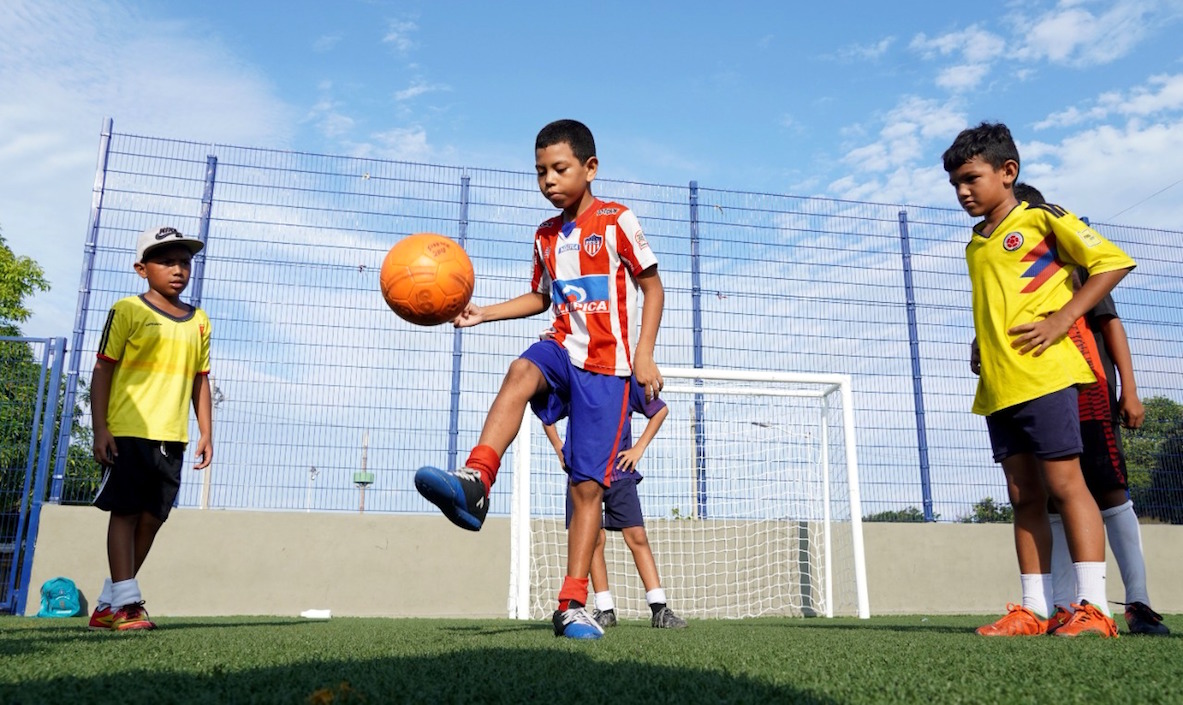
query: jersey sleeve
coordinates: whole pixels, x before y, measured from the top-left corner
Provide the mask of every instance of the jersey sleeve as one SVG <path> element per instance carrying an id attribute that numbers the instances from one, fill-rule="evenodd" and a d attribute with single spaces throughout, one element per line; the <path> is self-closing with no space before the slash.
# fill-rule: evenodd
<path id="1" fill-rule="evenodd" d="M 624 209 L 619 215 L 617 221 L 617 247 L 620 258 L 634 276 L 657 264 L 657 259 L 648 242 L 636 217 L 630 209 Z"/>
<path id="2" fill-rule="evenodd" d="M 1118 247 L 1071 213 L 1061 208 L 1053 206 L 1044 209 L 1051 231 L 1055 234 L 1057 247 L 1068 260 L 1083 267 L 1092 275 L 1100 273 L 1134 268 L 1137 264 Z"/>
<path id="3" fill-rule="evenodd" d="M 541 243 L 540 237 L 536 234 L 534 241 L 532 270 L 531 281 L 531 291 L 543 295 L 549 300 L 551 296 L 551 277 L 542 260 Z"/>
<path id="4" fill-rule="evenodd" d="M 96 354 L 97 358 L 105 361 L 115 363 L 122 359 L 127 341 L 130 333 L 132 318 L 126 306 L 122 305 L 122 302 L 117 302 L 110 310 L 102 331 L 98 349 Z"/>
<path id="5" fill-rule="evenodd" d="M 201 330 L 200 341 L 200 346 L 197 375 L 208 375 L 211 368 L 210 352 L 212 327 L 207 315 L 201 310 L 201 315 L 204 320 Z"/>

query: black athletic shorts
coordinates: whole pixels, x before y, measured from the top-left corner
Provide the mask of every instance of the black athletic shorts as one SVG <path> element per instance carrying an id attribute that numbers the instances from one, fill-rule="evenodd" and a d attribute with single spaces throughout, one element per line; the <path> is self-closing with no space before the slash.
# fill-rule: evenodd
<path id="1" fill-rule="evenodd" d="M 115 437 L 118 454 L 113 464 L 104 467 L 104 477 L 93 504 L 100 509 L 118 514 L 134 514 L 148 512 L 162 521 L 166 520 L 179 492 L 182 461 L 186 444 L 179 442 L 164 442 L 132 437 Z"/>

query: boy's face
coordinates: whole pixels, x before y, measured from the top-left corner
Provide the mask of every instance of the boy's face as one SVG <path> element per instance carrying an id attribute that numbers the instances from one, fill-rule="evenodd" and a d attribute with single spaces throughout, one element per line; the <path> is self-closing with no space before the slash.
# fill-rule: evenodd
<path id="1" fill-rule="evenodd" d="M 567 209 L 578 205 L 595 177 L 598 164 L 597 157 L 591 156 L 585 164 L 579 162 L 568 143 L 562 142 L 536 150 L 536 169 L 539 187 L 544 196 L 557 208 Z"/>
<path id="2" fill-rule="evenodd" d="M 950 173 L 949 181 L 954 186 L 960 205 L 970 216 L 979 217 L 988 215 L 1000 206 L 1014 200 L 1012 186 L 1017 177 L 1018 165 L 1014 160 L 1008 160 L 997 169 L 979 156 L 975 156 Z"/>
<path id="3" fill-rule="evenodd" d="M 181 245 L 160 247 L 148 253 L 144 261 L 135 264 L 135 270 L 143 278 L 147 280 L 150 289 L 169 299 L 174 299 L 180 295 L 187 286 L 190 278 L 192 254 L 187 247 Z"/>

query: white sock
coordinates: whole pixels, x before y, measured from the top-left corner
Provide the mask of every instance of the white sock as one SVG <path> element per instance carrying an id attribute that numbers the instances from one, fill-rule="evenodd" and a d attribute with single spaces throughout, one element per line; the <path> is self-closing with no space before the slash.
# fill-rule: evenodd
<path id="1" fill-rule="evenodd" d="M 1049 514 L 1049 521 L 1052 537 L 1052 558 L 1051 565 L 1052 585 L 1053 589 L 1052 594 L 1051 610 L 1054 612 L 1056 606 L 1061 606 L 1070 610 L 1075 600 L 1077 591 L 1076 579 L 1061 516 L 1057 514 Z"/>
<path id="2" fill-rule="evenodd" d="M 601 611 L 605 611 L 614 610 L 614 601 L 610 590 L 594 593 L 595 607 Z"/>
<path id="3" fill-rule="evenodd" d="M 1075 603 L 1080 604 L 1085 600 L 1108 616 L 1112 616 L 1107 603 L 1106 580 L 1106 562 L 1078 562 L 1074 564 L 1078 588 L 1078 598 Z"/>
<path id="4" fill-rule="evenodd" d="M 1118 565 L 1125 590 L 1126 603 L 1139 602 L 1150 605 L 1146 582 L 1146 570 L 1140 535 L 1140 527 L 1131 500 L 1123 504 L 1100 512 L 1106 528 L 1111 550 Z"/>
<path id="5" fill-rule="evenodd" d="M 1051 574 L 1021 574 L 1022 598 L 1022 606 L 1034 612 L 1039 618 L 1046 619 L 1050 614 L 1049 605 L 1051 598 L 1051 591 L 1052 585 Z"/>
<path id="6" fill-rule="evenodd" d="M 659 604 L 666 604 L 667 602 L 666 595 L 664 589 L 660 587 L 646 592 L 646 600 L 648 605 Z"/>
<path id="7" fill-rule="evenodd" d="M 104 581 L 101 591 L 96 600 L 96 609 L 102 609 L 111 605 L 112 601 L 112 581 L 108 576 Z"/>
<path id="8" fill-rule="evenodd" d="M 118 608 L 143 601 L 139 586 L 135 578 L 116 582 L 111 585 L 112 595 L 111 604 L 114 608 Z"/>

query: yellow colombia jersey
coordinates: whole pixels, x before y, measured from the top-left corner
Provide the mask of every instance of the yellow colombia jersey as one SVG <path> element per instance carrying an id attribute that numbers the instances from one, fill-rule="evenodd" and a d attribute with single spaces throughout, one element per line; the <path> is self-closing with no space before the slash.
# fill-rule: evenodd
<path id="1" fill-rule="evenodd" d="M 210 322 L 204 311 L 194 307 L 186 317 L 176 318 L 155 308 L 140 296 L 130 296 L 117 301 L 111 309 L 104 327 L 97 355 L 100 359 L 115 363 L 108 408 L 107 421 L 111 435 L 119 437 L 137 437 L 160 441 L 187 442 L 189 413 L 195 375 L 208 374 L 210 367 Z"/>
<path id="2" fill-rule="evenodd" d="M 1092 383 L 1096 379 L 1072 340 L 1067 335 L 1038 357 L 1029 352 L 1022 356 L 1011 344 L 1015 337 L 1006 333 L 1011 327 L 1044 319 L 1066 305 L 1073 295 L 1070 274 L 1074 266 L 1082 266 L 1091 274 L 1133 268 L 1136 262 L 1069 211 L 1052 204 L 1030 206 L 1024 201 L 1010 212 L 988 238 L 981 235 L 976 227 L 965 252 L 972 289 L 974 326 L 981 353 L 981 370 L 972 412 L 984 415 L 1078 384 Z"/>

